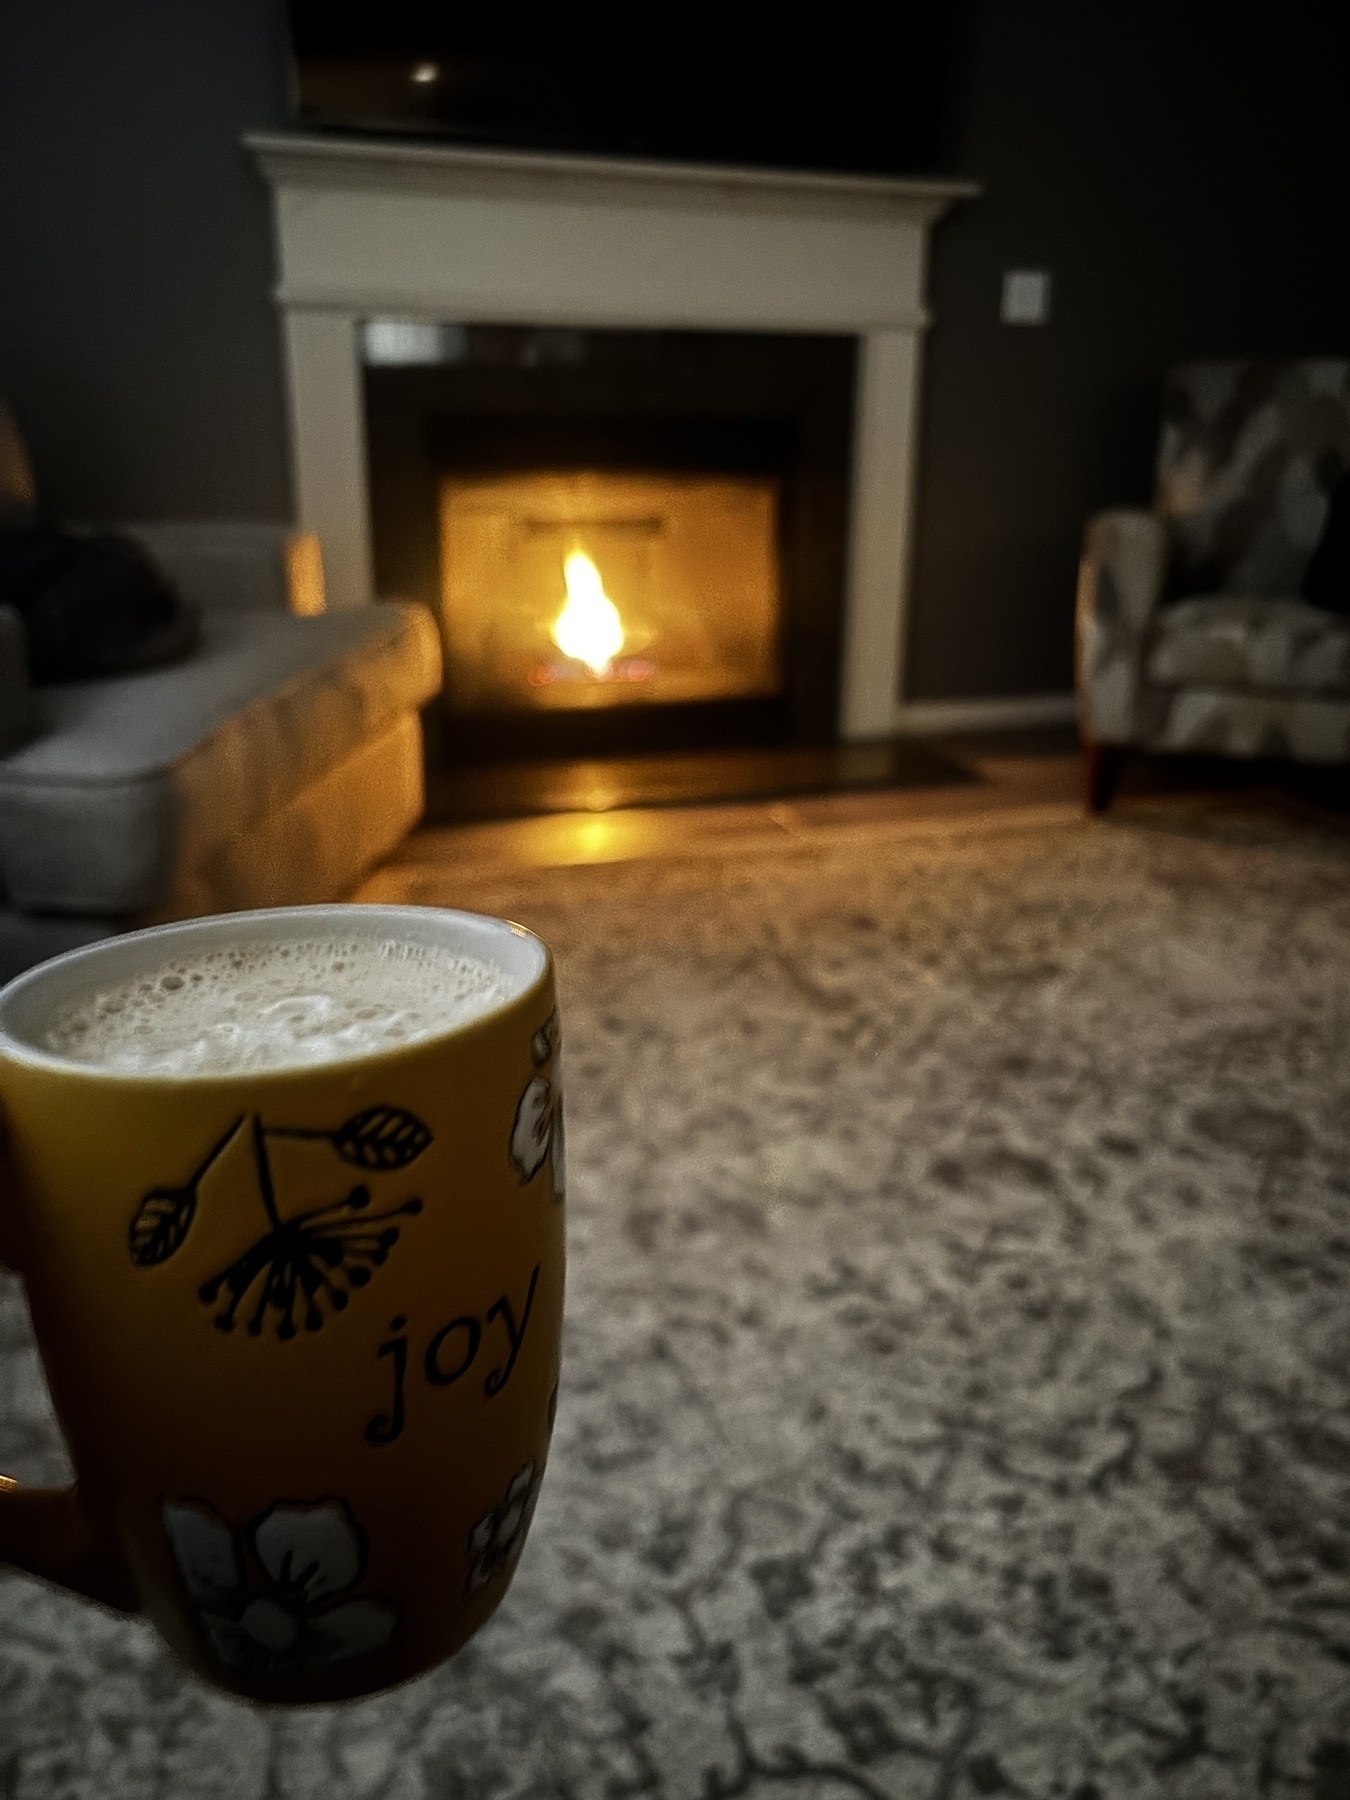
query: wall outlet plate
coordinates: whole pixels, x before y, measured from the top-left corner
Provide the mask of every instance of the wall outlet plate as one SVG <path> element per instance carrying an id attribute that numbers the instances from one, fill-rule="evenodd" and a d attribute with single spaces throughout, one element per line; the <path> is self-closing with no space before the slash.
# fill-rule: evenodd
<path id="1" fill-rule="evenodd" d="M 1048 321 L 1050 308 L 1051 273 L 1045 270 L 1015 269 L 1004 271 L 1000 309 L 1000 321 L 1007 325 L 1042 326 Z"/>

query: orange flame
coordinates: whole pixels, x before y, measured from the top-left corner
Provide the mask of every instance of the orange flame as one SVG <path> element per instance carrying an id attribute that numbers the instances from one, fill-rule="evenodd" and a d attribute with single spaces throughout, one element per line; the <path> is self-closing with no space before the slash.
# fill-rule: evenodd
<path id="1" fill-rule="evenodd" d="M 605 592 L 599 571 L 589 556 L 578 549 L 567 556 L 563 566 L 568 598 L 551 629 L 552 640 L 565 655 L 586 664 L 598 679 L 609 674 L 613 660 L 626 642 L 620 612 Z"/>

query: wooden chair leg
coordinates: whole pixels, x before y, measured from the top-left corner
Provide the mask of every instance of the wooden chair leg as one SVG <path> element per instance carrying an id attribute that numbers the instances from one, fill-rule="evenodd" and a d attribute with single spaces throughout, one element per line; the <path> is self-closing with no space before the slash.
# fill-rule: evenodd
<path id="1" fill-rule="evenodd" d="M 1125 764 L 1126 752 L 1124 746 L 1090 742 L 1085 745 L 1087 802 L 1091 813 L 1100 814 L 1106 810 L 1115 794 Z"/>

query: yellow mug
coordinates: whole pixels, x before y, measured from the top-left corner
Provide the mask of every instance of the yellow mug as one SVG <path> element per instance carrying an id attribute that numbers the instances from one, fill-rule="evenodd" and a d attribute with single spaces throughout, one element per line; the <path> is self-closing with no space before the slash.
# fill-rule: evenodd
<path id="1" fill-rule="evenodd" d="M 7 1133 L 0 1255 L 22 1274 L 56 1410 L 71 1450 L 77 1482 L 63 1491 L 0 1485 L 0 1560 L 152 1621 L 183 1661 L 207 1681 L 250 1698 L 287 1703 L 340 1700 L 378 1690 L 430 1668 L 457 1650 L 498 1606 L 513 1572 L 537 1497 L 556 1404 L 564 1282 L 562 1123 L 553 967 L 545 946 L 521 928 L 479 915 L 414 907 L 309 907 L 207 919 L 135 933 L 70 953 L 21 976 L 0 993 L 0 1091 Z M 185 1076 L 115 1072 L 48 1053 L 43 1028 L 72 999 L 190 955 L 253 942 L 358 936 L 445 947 L 501 969 L 507 997 L 489 1013 L 407 1045 L 302 1068 Z"/>

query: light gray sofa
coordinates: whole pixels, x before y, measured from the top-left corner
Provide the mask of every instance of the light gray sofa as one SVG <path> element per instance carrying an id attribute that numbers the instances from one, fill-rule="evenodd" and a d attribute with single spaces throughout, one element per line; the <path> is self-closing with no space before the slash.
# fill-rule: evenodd
<path id="1" fill-rule="evenodd" d="M 201 647 L 177 665 L 111 679 L 29 689 L 18 618 L 0 607 L 0 740 L 13 744 L 0 758 L 0 980 L 61 949 L 141 923 L 211 912 L 340 898 L 415 825 L 424 805 L 420 708 L 440 687 L 439 633 L 424 607 L 389 603 L 355 611 L 298 617 L 291 609 L 305 546 L 279 525 L 170 525 L 131 528 L 202 614 Z"/>

